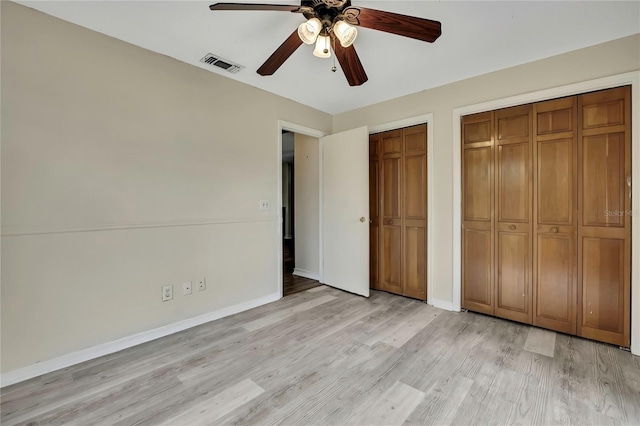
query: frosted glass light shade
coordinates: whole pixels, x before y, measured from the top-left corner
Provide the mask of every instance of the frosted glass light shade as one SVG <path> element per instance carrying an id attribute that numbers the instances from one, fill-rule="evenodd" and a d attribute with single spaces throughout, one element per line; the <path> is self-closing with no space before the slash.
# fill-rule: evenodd
<path id="1" fill-rule="evenodd" d="M 340 43 L 344 47 L 348 47 L 353 44 L 357 36 L 357 29 L 343 21 L 337 21 L 333 26 L 333 30 Z"/>
<path id="2" fill-rule="evenodd" d="M 304 43 L 309 44 L 313 44 L 316 40 L 322 29 L 322 24 L 318 18 L 312 18 L 307 21 L 302 23 L 298 28 L 298 34 L 300 38 Z"/>
<path id="3" fill-rule="evenodd" d="M 326 35 L 321 35 L 317 37 L 316 45 L 312 55 L 322 58 L 328 58 L 331 56 L 331 52 L 330 37 Z"/>

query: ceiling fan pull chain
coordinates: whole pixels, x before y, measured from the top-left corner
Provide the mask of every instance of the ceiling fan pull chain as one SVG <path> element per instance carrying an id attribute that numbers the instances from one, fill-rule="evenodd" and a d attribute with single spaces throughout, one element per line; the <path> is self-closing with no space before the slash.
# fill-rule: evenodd
<path id="1" fill-rule="evenodd" d="M 335 43 L 335 39 L 336 38 L 332 37 L 332 48 L 334 52 L 333 59 L 333 65 L 331 69 L 331 71 L 335 73 L 337 71 L 336 62 Z"/>

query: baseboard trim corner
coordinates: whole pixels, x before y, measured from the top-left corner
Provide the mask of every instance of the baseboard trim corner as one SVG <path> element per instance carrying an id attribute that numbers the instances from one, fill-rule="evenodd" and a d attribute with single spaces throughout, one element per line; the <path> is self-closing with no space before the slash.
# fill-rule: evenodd
<path id="1" fill-rule="evenodd" d="M 112 341 L 101 344 L 37 363 L 0 374 L 0 388 L 17 383 L 77 364 L 119 351 L 166 336 L 197 326 L 279 300 L 281 297 L 279 293 L 272 293 L 252 300 L 187 319 Z"/>
<path id="2" fill-rule="evenodd" d="M 320 281 L 319 274 L 315 273 L 302 269 L 294 268 L 293 275 Z"/>
<path id="3" fill-rule="evenodd" d="M 438 299 L 430 299 L 429 304 L 437 308 L 438 308 L 450 311 L 459 311 L 459 309 L 455 309 L 455 308 L 452 302 L 442 300 Z"/>

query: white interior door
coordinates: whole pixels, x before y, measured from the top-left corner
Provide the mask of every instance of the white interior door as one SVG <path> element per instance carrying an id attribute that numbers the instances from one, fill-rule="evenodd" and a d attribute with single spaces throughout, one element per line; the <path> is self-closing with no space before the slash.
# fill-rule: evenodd
<path id="1" fill-rule="evenodd" d="M 322 149 L 323 201 L 322 211 L 323 217 L 323 282 L 328 285 L 369 298 L 369 173 L 368 130 L 363 127 L 324 137 L 320 141 Z"/>

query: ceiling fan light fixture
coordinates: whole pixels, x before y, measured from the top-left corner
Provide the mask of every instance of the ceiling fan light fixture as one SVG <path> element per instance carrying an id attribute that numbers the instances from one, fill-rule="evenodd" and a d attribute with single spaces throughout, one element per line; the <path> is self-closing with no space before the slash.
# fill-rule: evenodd
<path id="1" fill-rule="evenodd" d="M 357 29 L 344 21 L 338 20 L 333 26 L 333 31 L 336 36 L 340 42 L 341 46 L 346 48 L 352 45 L 355 40 L 357 36 Z"/>
<path id="2" fill-rule="evenodd" d="M 317 18 L 312 18 L 307 21 L 302 23 L 298 28 L 298 34 L 301 40 L 306 44 L 313 44 L 316 40 L 322 29 L 322 25 L 321 21 Z"/>
<path id="3" fill-rule="evenodd" d="M 331 54 L 331 46 L 330 37 L 324 32 L 317 37 L 316 45 L 314 50 L 313 55 L 320 58 L 330 58 Z"/>

